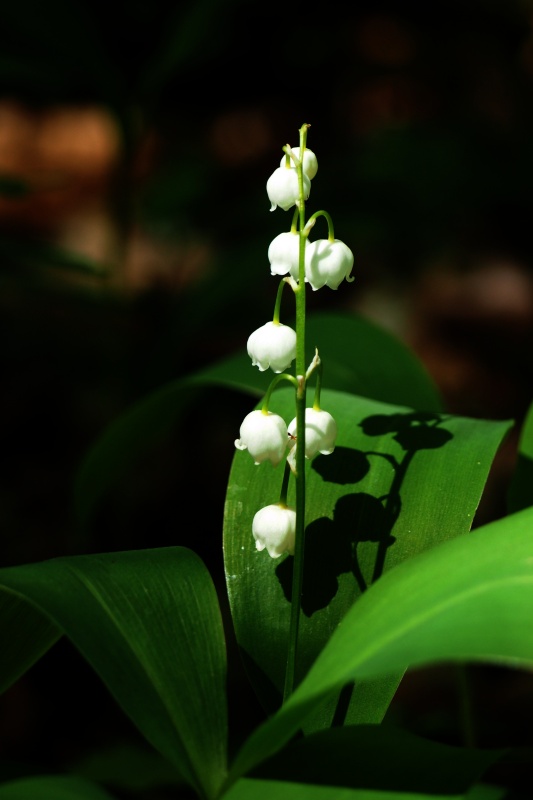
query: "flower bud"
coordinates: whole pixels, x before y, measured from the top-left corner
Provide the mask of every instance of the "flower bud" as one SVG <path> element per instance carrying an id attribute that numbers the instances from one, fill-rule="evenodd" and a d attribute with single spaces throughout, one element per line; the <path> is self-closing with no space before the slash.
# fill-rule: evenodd
<path id="1" fill-rule="evenodd" d="M 288 273 L 296 280 L 298 280 L 299 270 L 299 255 L 300 237 L 298 233 L 290 231 L 280 234 L 273 239 L 268 250 L 268 257 L 270 262 L 272 275 L 284 275 Z M 309 243 L 306 237 L 305 242 L 305 251 L 307 260 L 307 250 Z"/>
<path id="2" fill-rule="evenodd" d="M 284 420 L 278 415 L 271 412 L 264 412 L 260 410 L 254 410 L 246 416 L 240 427 L 240 438 L 234 441 L 236 448 L 240 450 L 248 449 L 256 465 L 269 460 L 275 468 L 284 457 L 288 442 L 287 426 Z"/>
<path id="3" fill-rule="evenodd" d="M 271 558 L 277 558 L 285 553 L 294 554 L 296 523 L 296 512 L 280 503 L 266 506 L 255 514 L 252 525 L 252 532 L 256 542 L 256 550 L 261 551 L 266 548 Z"/>
<path id="4" fill-rule="evenodd" d="M 266 186 L 268 196 L 271 202 L 271 212 L 278 206 L 285 211 L 298 204 L 299 198 L 299 192 L 298 177 L 296 169 L 284 166 L 280 166 L 274 171 L 268 180 Z M 310 192 L 311 185 L 308 177 L 304 172 L 303 176 L 304 192 L 304 200 L 308 199 Z"/>
<path id="5" fill-rule="evenodd" d="M 326 239 L 320 239 L 309 243 L 308 254 L 306 254 L 306 279 L 314 291 L 326 285 L 335 290 L 345 277 L 349 283 L 355 279 L 350 274 L 354 261 L 353 253 L 347 245 L 337 239 L 332 242 Z"/>
<path id="6" fill-rule="evenodd" d="M 337 435 L 337 426 L 333 416 L 326 411 L 318 410 L 310 407 L 305 410 L 305 454 L 306 458 L 311 459 L 319 453 L 326 455 L 332 453 L 334 449 Z M 288 434 L 295 437 L 297 424 L 296 418 L 294 418 L 288 427 Z"/>
<path id="7" fill-rule="evenodd" d="M 317 159 L 315 153 L 307 148 L 305 147 L 303 161 L 303 170 L 310 180 L 314 178 L 318 169 Z M 298 146 L 290 149 L 299 160 L 300 156 L 300 147 Z M 279 165 L 282 166 L 286 164 L 286 156 L 283 156 Z M 295 168 L 294 162 L 291 158 L 291 166 Z"/>
<path id="8" fill-rule="evenodd" d="M 276 373 L 280 373 L 289 367 L 296 356 L 296 333 L 291 327 L 271 321 L 253 332 L 248 338 L 247 347 L 248 355 L 252 358 L 252 366 L 258 366 L 260 371 L 266 371 L 269 367 Z"/>

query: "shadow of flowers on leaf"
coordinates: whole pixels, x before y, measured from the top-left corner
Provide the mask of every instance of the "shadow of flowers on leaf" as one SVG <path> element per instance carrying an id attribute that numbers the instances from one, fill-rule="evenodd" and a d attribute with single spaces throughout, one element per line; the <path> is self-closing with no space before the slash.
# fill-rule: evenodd
<path id="1" fill-rule="evenodd" d="M 411 412 L 388 415 L 372 415 L 364 420 L 359 424 L 366 436 L 381 436 L 391 433 L 395 434 L 391 437 L 399 443 L 403 450 L 408 451 L 439 448 L 448 442 L 453 436 L 449 431 L 438 426 L 443 420 L 441 415 L 429 412 Z"/>
<path id="2" fill-rule="evenodd" d="M 328 606 L 337 593 L 339 576 L 344 573 L 352 572 L 362 592 L 367 586 L 358 561 L 357 547 L 360 542 L 374 542 L 386 548 L 390 547 L 396 540 L 390 533 L 397 516 L 369 493 L 355 493 L 346 495 L 339 499 L 335 507 L 333 519 L 324 517 L 316 520 L 307 526 L 304 558 L 305 564 L 301 606 L 304 614 L 309 617 L 317 611 Z M 290 602 L 292 587 L 292 571 L 293 557 L 288 557 L 275 570 L 282 587 L 286 598 Z"/>
<path id="3" fill-rule="evenodd" d="M 311 466 L 325 481 L 342 485 L 352 485 L 364 479 L 371 470 L 371 461 L 376 458 L 386 460 L 391 467 L 393 476 L 387 493 L 380 497 L 364 492 L 346 494 L 338 499 L 333 512 L 333 518 L 320 517 L 306 527 L 304 557 L 305 566 L 301 602 L 302 612 L 308 617 L 329 605 L 338 592 L 340 575 L 351 572 L 361 593 L 383 573 L 387 551 L 397 540 L 391 533 L 401 512 L 402 504 L 400 491 L 407 471 L 417 451 L 440 448 L 453 438 L 452 432 L 440 427 L 444 419 L 438 413 L 414 412 L 372 415 L 361 421 L 359 426 L 365 436 L 385 438 L 389 436 L 405 451 L 401 460 L 387 450 L 366 450 L 338 446 L 332 455 L 316 457 Z M 293 557 L 288 557 L 278 565 L 275 571 L 287 601 L 291 602 L 292 586 Z M 364 542 L 376 543 L 371 579 L 367 579 L 363 573 L 357 547 Z"/>
<path id="4" fill-rule="evenodd" d="M 371 465 L 367 454 L 362 451 L 337 445 L 332 455 L 319 455 L 312 461 L 312 469 L 320 475 L 324 481 L 335 483 L 342 485 L 351 485 L 360 481 L 368 474 Z"/>

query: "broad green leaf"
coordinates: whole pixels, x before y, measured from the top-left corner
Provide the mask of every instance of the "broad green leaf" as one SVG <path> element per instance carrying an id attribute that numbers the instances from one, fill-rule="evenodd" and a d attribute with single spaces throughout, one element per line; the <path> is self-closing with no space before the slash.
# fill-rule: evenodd
<path id="1" fill-rule="evenodd" d="M 63 775 L 45 775 L 16 779 L 0 785 L 0 800 L 114 800 L 113 796 L 107 791 L 93 783 L 79 777 Z"/>
<path id="2" fill-rule="evenodd" d="M 473 787 L 465 796 L 465 800 L 505 800 L 505 799 L 509 800 L 509 791 L 507 787 L 488 784 L 480 784 Z"/>
<path id="3" fill-rule="evenodd" d="M 73 763 L 69 763 L 69 772 L 107 786 L 132 792 L 146 792 L 165 785 L 176 786 L 183 783 L 181 776 L 170 762 L 148 746 L 144 747 L 128 742 L 119 742 L 112 745 L 101 746 L 92 750 L 86 749 L 80 758 Z"/>
<path id="4" fill-rule="evenodd" d="M 307 675 L 281 710 L 251 735 L 236 758 L 232 775 L 238 778 L 276 752 L 303 724 L 307 715 L 326 697 L 350 681 L 384 675 L 403 668 L 442 662 L 484 662 L 533 668 L 533 509 L 529 508 L 437 546 L 406 561 L 386 573 L 367 590 L 347 614 L 319 655 Z"/>
<path id="5" fill-rule="evenodd" d="M 336 449 L 330 456 L 319 456 L 307 465 L 306 547 L 299 648 L 299 679 L 304 675 L 349 608 L 383 572 L 442 541 L 469 531 L 496 451 L 511 423 L 469 419 L 389 405 L 349 394 L 323 390 L 320 405 L 335 417 L 339 431 Z M 271 560 L 266 550 L 258 554 L 251 531 L 253 516 L 260 508 L 279 499 L 283 468 L 273 469 L 269 462 L 256 466 L 246 451 L 236 451 L 229 479 L 224 519 L 224 553 L 228 593 L 237 637 L 245 665 L 258 694 L 268 712 L 278 707 L 284 680 L 290 612 L 292 556 Z M 346 722 L 380 722 L 401 677 L 401 672 L 357 685 Z M 270 407 L 289 422 L 294 414 L 294 392 L 284 389 L 274 394 Z M 333 709 L 328 709 L 312 723 L 312 728 L 331 723 Z M 288 500 L 293 503 L 294 481 L 290 482 Z"/>
<path id="6" fill-rule="evenodd" d="M 2 591 L 0 595 L 0 629 L 3 642 L 0 663 L 0 693 L 4 691 L 12 684 L 44 654 L 61 636 L 60 629 L 16 594 L 9 591 Z"/>
<path id="7" fill-rule="evenodd" d="M 45 628 L 52 621 L 72 642 L 101 678 L 121 706 L 152 745 L 174 764 L 187 782 L 204 798 L 214 797 L 225 775 L 227 724 L 226 693 L 226 657 L 223 629 L 216 591 L 208 571 L 199 557 L 187 548 L 174 547 L 148 550 L 64 558 L 0 570 L 0 590 L 15 593 L 28 604 L 28 614 L 42 613 Z"/>
<path id="8" fill-rule="evenodd" d="M 116 482 L 127 477 L 130 464 L 154 441 L 171 429 L 198 391 L 186 385 L 181 381 L 176 381 L 153 393 L 128 409 L 113 422 L 87 452 L 75 477 L 73 502 L 75 514 L 81 527 L 87 524 L 92 513 Z"/>
<path id="9" fill-rule="evenodd" d="M 297 783 L 256 779 L 241 779 L 222 795 L 223 800 L 503 800 L 507 795 L 507 790 L 499 787 L 477 787 L 463 795 L 436 794 L 360 789 L 350 789 L 328 786 L 318 786 L 307 783 Z"/>
<path id="10" fill-rule="evenodd" d="M 348 788 L 443 794 L 462 794 L 481 778 L 488 768 L 500 760 L 505 751 L 457 747 L 431 741 L 388 725 L 383 724 L 336 727 L 297 739 L 253 771 L 248 777 Z"/>
<path id="11" fill-rule="evenodd" d="M 508 489 L 507 504 L 509 512 L 514 512 L 533 505 L 533 403 L 528 410 L 520 434 L 517 463 Z"/>
<path id="12" fill-rule="evenodd" d="M 439 392 L 422 363 L 405 344 L 384 329 L 362 317 L 354 315 L 321 313 L 309 316 L 306 325 L 307 358 L 310 363 L 317 347 L 323 366 L 323 385 L 328 388 L 343 391 L 394 404 L 407 406 L 427 411 L 443 411 L 443 404 Z"/>
<path id="13" fill-rule="evenodd" d="M 253 367 L 244 349 L 240 352 L 186 377 L 172 382 L 138 401 L 115 420 L 87 452 L 76 477 L 74 491 L 74 507 L 81 524 L 85 523 L 94 509 L 115 483 L 125 477 L 132 462 L 155 440 L 183 420 L 199 392 L 211 387 L 221 387 L 249 394 L 253 398 L 261 398 L 266 391 L 272 376 Z M 324 383 L 328 388 L 352 392 L 376 399 L 432 411 L 441 411 L 441 400 L 433 383 L 422 365 L 406 346 L 390 334 L 360 316 L 323 314 L 309 315 L 307 322 L 308 360 L 312 359 L 315 346 L 319 346 L 324 366 Z M 228 441 L 228 448 L 233 448 L 233 441 Z"/>

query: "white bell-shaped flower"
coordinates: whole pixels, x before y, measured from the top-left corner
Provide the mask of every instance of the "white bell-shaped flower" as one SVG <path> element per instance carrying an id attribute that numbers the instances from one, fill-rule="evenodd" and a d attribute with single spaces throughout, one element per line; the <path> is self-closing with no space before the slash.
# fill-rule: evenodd
<path id="1" fill-rule="evenodd" d="M 261 410 L 254 410 L 246 416 L 240 427 L 240 438 L 235 441 L 235 447 L 240 450 L 248 450 L 256 465 L 266 461 L 270 461 L 275 468 L 284 458 L 288 442 L 288 436 L 286 423 L 279 415 Z"/>
<path id="2" fill-rule="evenodd" d="M 294 554 L 296 523 L 296 512 L 280 503 L 269 505 L 261 509 L 255 514 L 252 525 L 252 531 L 256 544 L 256 548 L 259 552 L 266 548 L 271 558 L 278 558 L 285 553 Z"/>
<path id="3" fill-rule="evenodd" d="M 306 148 L 304 152 L 303 163 L 303 170 L 310 180 L 314 178 L 318 170 L 318 164 L 316 156 L 314 152 Z M 300 147 L 298 146 L 291 149 L 292 151 L 299 160 L 300 156 Z M 283 156 L 279 165 L 282 166 L 286 164 L 286 156 Z M 291 158 L 291 166 L 295 168 L 294 162 Z"/>
<path id="4" fill-rule="evenodd" d="M 298 280 L 299 270 L 299 255 L 300 237 L 298 233 L 290 231 L 279 234 L 274 238 L 270 244 L 268 251 L 268 256 L 270 263 L 272 275 L 285 275 L 289 273 L 296 280 Z M 307 261 L 307 251 L 309 243 L 306 237 L 305 242 L 305 256 Z"/>
<path id="5" fill-rule="evenodd" d="M 289 167 L 281 166 L 274 171 L 266 183 L 267 193 L 271 203 L 270 211 L 274 211 L 278 206 L 284 210 L 288 210 L 299 202 L 299 192 L 298 177 L 296 169 Z M 303 175 L 304 193 L 304 200 L 308 199 L 310 192 L 311 185 L 309 177 L 304 173 Z"/>
<path id="6" fill-rule="evenodd" d="M 305 413 L 305 455 L 307 459 L 312 459 L 319 453 L 326 455 L 332 453 L 334 449 L 337 436 L 337 426 L 335 420 L 329 412 L 308 407 Z M 296 434 L 297 421 L 295 417 L 288 427 L 288 435 L 294 437 Z"/>
<path id="7" fill-rule="evenodd" d="M 276 373 L 280 373 L 289 367 L 296 356 L 296 332 L 290 327 L 277 322 L 270 321 L 253 332 L 249 337 L 247 343 L 247 350 L 253 365 L 258 367 L 260 371 L 266 371 L 269 367 Z"/>
<path id="8" fill-rule="evenodd" d="M 310 243 L 306 255 L 306 279 L 314 291 L 326 285 L 336 290 L 344 278 L 350 283 L 355 279 L 350 274 L 354 261 L 353 253 L 347 245 L 337 239 L 331 242 L 326 239 L 320 239 Z"/>

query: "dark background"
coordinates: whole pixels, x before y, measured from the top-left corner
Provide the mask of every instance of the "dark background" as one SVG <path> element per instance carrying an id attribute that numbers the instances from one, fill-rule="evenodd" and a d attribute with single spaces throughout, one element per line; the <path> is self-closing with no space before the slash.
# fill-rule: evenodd
<path id="1" fill-rule="evenodd" d="M 516 455 L 517 431 L 531 400 L 533 384 L 533 4 L 529 2 L 329 3 L 318 10 L 238 1 L 119 3 L 2 1 L 0 9 L 0 455 L 3 470 L 0 485 L 1 565 L 7 566 L 73 553 L 179 545 L 191 546 L 207 561 L 222 591 L 221 525 L 225 486 L 239 424 L 250 399 L 218 392 L 198 401 L 183 424 L 143 455 L 103 501 L 82 539 L 72 511 L 73 480 L 83 455 L 100 433 L 130 404 L 160 386 L 245 347 L 247 336 L 271 315 L 275 293 L 266 255 L 269 241 L 291 222 L 287 212 L 270 213 L 265 186 L 287 143 L 297 145 L 300 125 L 310 123 L 308 146 L 318 155 L 319 171 L 313 182 L 309 208 L 329 211 L 337 234 L 355 252 L 354 283 L 310 295 L 309 310 L 338 310 L 366 315 L 405 341 L 421 359 L 439 387 L 450 411 L 467 416 L 517 420 L 517 426 L 497 457 L 476 525 L 504 514 L 505 493 Z M 68 643 L 61 642 L 0 700 L 0 761 L 6 776 L 29 770 L 62 770 L 88 749 L 137 736 Z M 441 669 L 424 671 L 398 695 L 398 717 L 414 730 L 446 740 L 459 739 L 459 698 L 455 676 Z M 487 745 L 502 745 L 522 736 L 532 693 L 531 681 L 490 670 L 474 673 Z M 260 715 L 235 662 L 230 685 L 236 712 L 235 739 Z"/>

